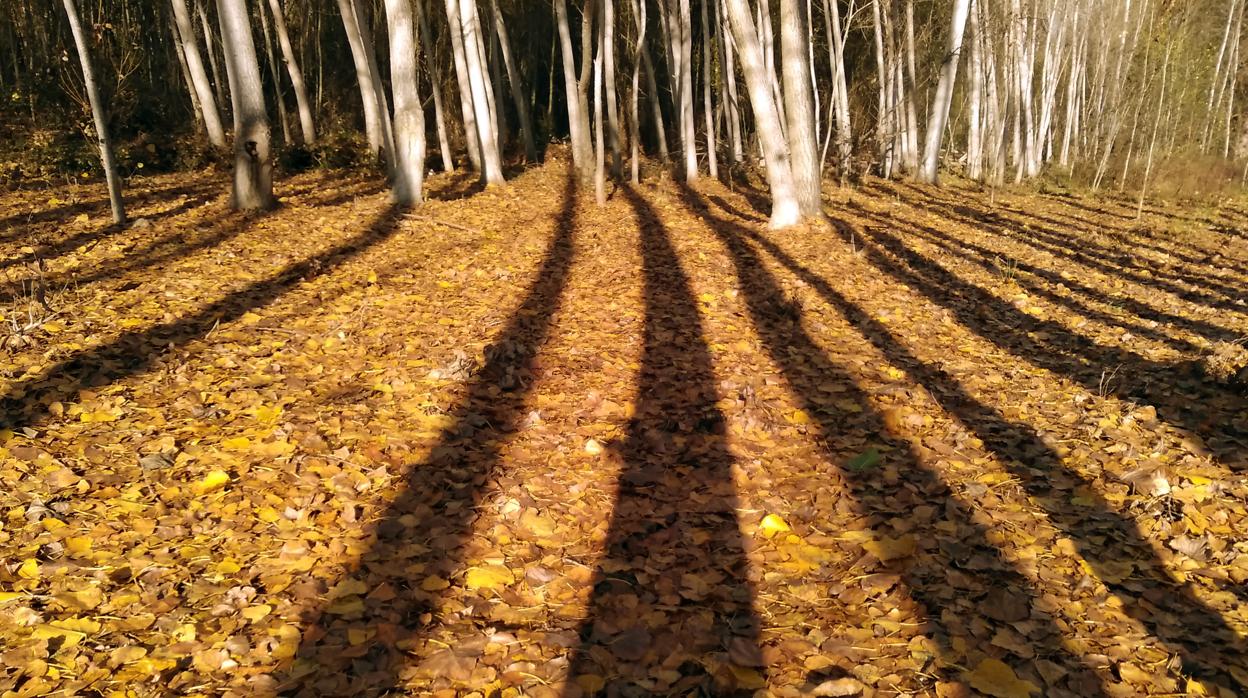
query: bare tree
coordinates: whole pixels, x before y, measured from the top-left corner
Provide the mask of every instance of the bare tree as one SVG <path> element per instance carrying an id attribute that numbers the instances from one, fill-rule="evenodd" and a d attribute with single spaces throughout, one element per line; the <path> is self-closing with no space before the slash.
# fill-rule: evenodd
<path id="1" fill-rule="evenodd" d="M 423 171 L 426 150 L 424 113 L 418 90 L 418 64 L 419 48 L 410 0 L 385 0 L 388 26 L 391 79 L 393 94 L 395 142 L 392 194 L 394 202 L 401 205 L 412 205 L 422 201 Z"/>
<path id="2" fill-rule="evenodd" d="M 271 130 L 266 112 L 259 65 L 245 0 L 216 0 L 225 56 L 226 70 L 230 76 L 232 109 L 234 116 L 234 171 L 231 207 L 240 210 L 271 209 L 275 203 L 272 191 L 272 175 Z"/>
<path id="3" fill-rule="evenodd" d="M 936 182 L 942 140 L 952 99 L 962 45 L 964 30 L 970 10 L 971 0 L 956 0 L 954 4 L 948 51 L 945 58 L 928 120 L 922 167 L 918 178 L 931 184 Z"/>
<path id="4" fill-rule="evenodd" d="M 274 20 L 274 26 L 282 56 L 294 91 L 301 129 L 302 141 L 306 146 L 315 143 L 316 135 L 312 111 L 302 71 L 296 57 L 292 46 L 281 0 L 267 0 Z"/>
<path id="5" fill-rule="evenodd" d="M 199 50 L 196 36 L 187 5 L 185 0 L 171 0 L 174 22 L 181 40 L 183 56 L 187 66 L 193 90 L 199 103 L 205 128 L 210 142 L 213 146 L 224 148 L 226 144 L 224 129 L 216 99 Z"/>

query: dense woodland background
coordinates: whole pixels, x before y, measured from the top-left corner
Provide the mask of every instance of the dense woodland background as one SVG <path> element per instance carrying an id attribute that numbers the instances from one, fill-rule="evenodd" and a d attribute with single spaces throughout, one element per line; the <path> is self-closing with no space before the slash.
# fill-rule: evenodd
<path id="1" fill-rule="evenodd" d="M 1147 186 L 1164 195 L 1204 195 L 1240 186 L 1248 170 L 1248 100 L 1243 100 L 1243 0 L 976 0 L 972 3 L 919 0 L 797 1 L 813 87 L 816 148 L 824 175 L 914 174 L 929 133 L 940 73 L 953 56 L 958 67 L 941 155 L 942 168 L 996 184 L 1046 177 L 1135 192 Z M 624 159 L 635 137 L 652 162 L 692 163 L 681 143 L 692 128 L 698 170 L 723 177 L 761 165 L 754 118 L 729 29 L 727 6 L 744 3 L 690 0 L 630 1 L 572 0 L 567 6 L 571 57 L 583 101 L 591 110 L 606 102 L 607 149 L 616 141 Z M 217 2 L 205 0 L 78 0 L 121 175 L 205 167 L 225 160 L 213 147 L 183 47 L 193 35 L 222 122 L 229 131 L 232 107 Z M 345 28 L 355 20 L 389 107 L 395 82 L 386 6 L 381 0 L 246 2 L 279 170 L 385 164 L 384 145 L 369 131 L 356 62 Z M 101 174 L 86 89 L 63 3 L 58 0 L 12 0 L 0 6 L 1 172 L 8 183 L 44 178 L 91 179 Z M 570 137 L 557 8 L 564 0 L 481 0 L 478 5 L 489 100 L 504 161 L 515 163 L 541 158 L 546 147 Z M 419 98 L 428 142 L 427 168 L 467 166 L 475 135 L 466 132 L 449 15 L 442 3 L 414 0 Z M 778 95 L 786 2 L 759 0 L 750 7 Z M 612 38 L 603 100 L 591 86 L 590 67 L 602 38 Z M 960 52 L 950 53 L 956 11 L 969 9 Z M 291 76 L 304 82 L 310 123 L 302 121 Z M 185 4 L 190 35 L 179 37 L 173 6 Z M 628 173 L 608 156 L 608 169 L 621 177 Z M 634 125 L 629 106 L 635 94 L 639 104 Z"/>

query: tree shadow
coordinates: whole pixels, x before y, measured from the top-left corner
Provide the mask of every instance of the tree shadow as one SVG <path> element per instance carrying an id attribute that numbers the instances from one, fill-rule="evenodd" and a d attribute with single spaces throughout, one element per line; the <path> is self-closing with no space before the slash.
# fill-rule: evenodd
<path id="1" fill-rule="evenodd" d="M 1127 295 L 1113 294 L 1081 284 L 1074 275 L 1064 276 L 1054 271 L 1020 260 L 1005 253 L 957 238 L 934 227 L 892 213 L 887 219 L 853 201 L 843 205 L 859 216 L 873 221 L 904 225 L 908 232 L 927 240 L 959 259 L 973 263 L 986 271 L 1000 273 L 1005 269 L 1023 273 L 1011 276 L 1014 283 L 1083 317 L 1126 329 L 1133 333 L 1169 344 L 1177 350 L 1201 354 L 1203 348 L 1187 340 L 1175 338 L 1157 329 L 1098 310 L 1072 297 L 1056 293 L 1053 288 L 1064 287 L 1091 301 L 1107 302 L 1125 309 L 1142 319 L 1182 329 L 1213 341 L 1237 341 L 1239 334 L 1197 319 L 1188 318 L 1159 310 Z"/>
<path id="2" fill-rule="evenodd" d="M 399 689 L 408 651 L 424 655 L 426 630 L 440 620 L 442 593 L 424 587 L 422 580 L 434 576 L 449 580 L 461 574 L 478 506 L 501 462 L 501 442 L 523 427 L 524 407 L 538 368 L 537 355 L 548 338 L 560 308 L 574 257 L 577 198 L 575 179 L 569 171 L 554 234 L 538 273 L 504 328 L 485 351 L 486 361 L 472 373 L 457 404 L 445 417 L 449 425 L 440 431 L 427 462 L 412 464 L 400 494 L 384 511 L 371 533 L 369 548 L 343 579 L 348 583 L 364 582 L 371 592 L 358 611 L 344 614 L 326 604 L 305 611 L 301 646 L 279 690 L 289 695 L 384 695 Z M 448 648 L 447 663 L 458 662 L 457 650 L 474 659 L 482 646 Z"/>
<path id="3" fill-rule="evenodd" d="M 1104 695 L 1100 680 L 1078 655 L 1063 645 L 1063 629 L 1039 600 L 1041 593 L 992 543 L 987 528 L 976 522 L 973 512 L 900 434 L 895 434 L 845 367 L 834 362 L 803 328 L 801 309 L 787 299 L 777 278 L 766 269 L 762 258 L 746 240 L 761 238 L 747 226 L 712 214 L 700 195 L 683 183 L 678 183 L 685 206 L 697 213 L 729 252 L 749 315 L 765 349 L 810 417 L 830 460 L 837 463 L 840 474 L 877 540 L 895 539 L 907 531 L 915 538 L 914 562 L 902 559 L 868 565 L 865 573 L 882 572 L 903 586 L 896 593 L 908 596 L 921 608 L 912 610 L 918 628 L 938 646 L 942 662 L 933 670 L 948 679 L 958 679 L 950 664 L 969 650 L 991 657 L 1000 657 L 1004 651 L 990 643 L 996 632 L 1013 632 L 1010 624 L 1024 618 L 1035 627 L 1026 640 L 1035 651 L 1034 658 L 1013 657 L 1011 664 L 1034 666 L 1035 658 L 1052 662 L 1060 668 L 1073 692 L 1086 696 Z M 897 475 L 884 477 L 870 468 L 857 469 L 848 464 L 857 453 L 844 453 L 833 445 L 856 441 L 877 444 L 885 451 L 883 468 Z M 840 400 L 828 400 L 827 389 L 831 384 Z M 993 604 L 997 610 L 984 612 L 983 604 Z"/>
<path id="4" fill-rule="evenodd" d="M 1224 465 L 1236 469 L 1248 469 L 1248 424 L 1244 416 L 1248 401 L 1239 389 L 1208 374 L 1203 362 L 1194 359 L 1178 363 L 1153 361 L 1122 347 L 1101 345 L 1055 321 L 1034 317 L 978 286 L 965 281 L 879 227 L 855 231 L 860 240 L 875 243 L 866 248 L 867 259 L 880 270 L 952 312 L 964 326 L 1008 352 L 1076 382 L 1092 392 L 1111 394 L 1126 402 L 1155 407 L 1159 419 L 1199 437 L 1204 448 Z M 876 214 L 863 214 L 882 225 L 892 225 L 896 220 Z M 1107 382 L 1106 376 L 1112 373 L 1116 379 Z"/>
<path id="5" fill-rule="evenodd" d="M 401 208 L 391 206 L 362 231 L 348 240 L 326 251 L 289 264 L 271 276 L 234 291 L 188 315 L 143 329 L 128 331 L 102 345 L 83 349 L 27 378 L 12 383 L 0 397 L 0 405 L 3 409 L 0 428 L 18 429 L 38 424 L 45 418 L 52 403 L 71 400 L 81 390 L 105 385 L 154 369 L 169 349 L 204 336 L 220 323 L 233 321 L 249 311 L 267 306 L 301 283 L 330 272 L 396 234 Z M 259 216 L 250 216 L 227 228 L 235 234 L 249 227 Z"/>
<path id="6" fill-rule="evenodd" d="M 588 615 L 580 630 L 580 644 L 571 658 L 571 678 L 584 688 L 607 695 L 657 694 L 752 695 L 757 686 L 744 685 L 735 675 L 763 667 L 759 643 L 760 621 L 753 607 L 755 597 L 736 513 L 738 505 L 723 415 L 717 406 L 716 382 L 697 304 L 687 276 L 656 210 L 628 185 L 619 190 L 634 210 L 643 262 L 644 330 L 635 411 L 623 437 L 607 447 L 622 464 L 603 556 L 597 567 Z M 602 678 L 604 686 L 587 683 L 588 676 Z"/>
<path id="7" fill-rule="evenodd" d="M 983 228 L 1084 266 L 1149 287 L 1170 293 L 1186 301 L 1214 309 L 1245 313 L 1245 306 L 1239 304 L 1246 289 L 1225 285 L 1206 278 L 1196 279 L 1188 275 L 1151 269 L 1137 271 L 1136 259 L 1119 250 L 1105 247 L 1085 239 L 1077 240 L 1046 226 L 1024 223 L 995 212 L 980 210 L 952 200 L 947 200 L 907 182 L 894 188 L 875 185 L 874 190 L 900 199 L 913 208 L 938 214 L 948 219 Z M 909 191 L 909 195 L 901 194 L 903 188 Z M 1193 288 L 1182 286 L 1189 283 Z"/>
<path id="8" fill-rule="evenodd" d="M 0 243 L 13 241 L 26 231 L 24 226 L 72 217 L 84 213 L 101 213 L 107 210 L 109 206 L 108 198 L 65 204 L 35 212 L 20 214 L 13 214 L 0 218 L 0 228 L 11 228 L 0 236 Z M 178 196 L 203 194 L 208 187 L 216 188 L 221 185 L 215 183 L 211 184 L 196 183 L 159 189 L 144 193 L 141 198 L 132 198 L 126 202 L 132 207 L 136 201 L 148 202 L 165 198 L 173 198 Z"/>
<path id="9" fill-rule="evenodd" d="M 1183 674 L 1212 678 L 1230 686 L 1237 685 L 1225 669 L 1248 670 L 1243 642 L 1221 614 L 1198 599 L 1188 585 L 1175 582 L 1154 554 L 1150 543 L 1134 522 L 1118 513 L 1080 474 L 1067 466 L 1044 438 L 1030 426 L 1008 420 L 1000 411 L 975 399 L 950 374 L 915 357 L 892 332 L 834 289 L 826 280 L 805 268 L 776 244 L 747 229 L 748 237 L 797 277 L 808 284 L 893 363 L 904 368 L 914 380 L 938 397 L 940 404 L 973 432 L 1021 482 L 1025 491 L 1047 511 L 1048 519 L 1074 541 L 1080 553 L 1110 592 L 1120 600 L 1122 609 L 1181 658 Z M 1076 488 L 1090 501 L 1080 508 L 1069 501 Z M 927 295 L 915 278 L 897 279 Z M 876 255 L 868 255 L 874 265 L 884 271 L 885 261 Z"/>

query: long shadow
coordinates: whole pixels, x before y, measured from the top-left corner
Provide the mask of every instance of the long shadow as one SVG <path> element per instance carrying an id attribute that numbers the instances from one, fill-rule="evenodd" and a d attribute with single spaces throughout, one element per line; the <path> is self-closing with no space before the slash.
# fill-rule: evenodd
<path id="1" fill-rule="evenodd" d="M 48 275 L 43 279 L 48 288 L 63 288 L 71 284 L 81 286 L 123 277 L 128 273 L 157 266 L 188 257 L 201 251 L 214 248 L 239 236 L 250 228 L 250 219 L 246 217 L 233 217 L 225 212 L 216 228 L 211 233 L 188 240 L 186 232 L 179 230 L 168 233 L 150 242 L 141 250 L 127 252 L 123 260 L 104 265 L 98 265 L 91 273 L 79 274 L 74 270 Z M 309 205 L 320 207 L 333 207 L 346 201 L 378 193 L 383 186 L 370 183 L 358 187 L 348 188 L 325 197 L 319 197 Z M 0 303 L 11 303 L 25 292 L 21 280 L 0 285 Z"/>
<path id="2" fill-rule="evenodd" d="M 145 329 L 129 331 L 103 345 L 81 350 L 29 377 L 12 383 L 0 397 L 2 412 L 0 427 L 14 429 L 36 424 L 46 417 L 51 403 L 70 399 L 83 389 L 109 384 L 127 377 L 144 373 L 157 366 L 168 349 L 204 336 L 218 324 L 235 320 L 248 311 L 267 306 L 304 281 L 326 274 L 393 236 L 397 230 L 399 207 L 390 207 L 358 234 L 325 252 L 291 263 L 272 275 L 231 293 L 189 315 Z M 253 216 L 230 228 L 244 229 L 257 218 Z"/>
<path id="3" fill-rule="evenodd" d="M 412 464 L 401 493 L 383 513 L 372 532 L 373 542 L 344 580 L 365 583 L 368 589 L 389 589 L 391 598 L 369 595 L 357 613 L 331 613 L 327 605 L 306 610 L 301 648 L 280 689 L 283 694 L 305 696 L 342 695 L 385 695 L 400 688 L 401 672 L 409 662 L 406 652 L 421 650 L 427 628 L 440 620 L 442 594 L 421 584 L 429 576 L 451 579 L 461 574 L 479 503 L 500 463 L 502 442 L 522 427 L 525 403 L 535 377 L 537 355 L 548 338 L 561 304 L 574 257 L 577 200 L 575 179 L 569 171 L 555 232 L 538 273 L 509 321 L 486 351 L 487 361 L 472 374 L 426 462 Z"/>
<path id="4" fill-rule="evenodd" d="M 0 218 L 0 228 L 12 227 L 0 236 L 0 243 L 9 242 L 18 238 L 26 231 L 24 226 L 74 216 L 83 213 L 102 212 L 108 208 L 109 202 L 107 198 L 62 205 L 40 211 L 20 214 L 13 214 Z M 178 196 L 201 193 L 208 185 L 199 183 L 165 188 L 145 193 L 140 200 L 149 201 L 160 198 L 170 198 Z"/>
<path id="5" fill-rule="evenodd" d="M 818 293 L 880 351 L 938 398 L 938 402 L 978 437 L 1020 481 L 1025 491 L 1045 509 L 1049 520 L 1075 542 L 1082 557 L 1121 603 L 1124 611 L 1183 659 L 1183 673 L 1235 684 L 1225 667 L 1247 668 L 1244 644 L 1221 615 L 1198 599 L 1188 585 L 1175 583 L 1155 556 L 1151 546 L 1134 521 L 1120 515 L 1079 473 L 1067 466 L 1030 425 L 1009 421 L 1000 411 L 975 399 L 950 374 L 915 357 L 891 331 L 833 288 L 825 279 L 808 270 L 778 245 L 748 230 L 751 240 Z M 1080 509 L 1069 502 L 1076 487 L 1091 500 Z"/>
<path id="6" fill-rule="evenodd" d="M 1160 419 L 1200 437 L 1205 447 L 1224 465 L 1238 469 L 1248 467 L 1248 426 L 1243 417 L 1248 400 L 1241 392 L 1207 374 L 1204 365 L 1196 359 L 1174 364 L 1150 360 L 1123 347 L 1101 345 L 1055 321 L 1032 317 L 977 285 L 971 284 L 911 248 L 881 228 L 869 228 L 859 232 L 859 238 L 875 244 L 866 248 L 866 257 L 877 268 L 947 309 L 966 327 L 1005 350 L 1050 371 L 1067 377 L 1096 393 L 1108 392 L 1125 401 L 1154 406 Z M 868 218 L 887 227 L 893 219 L 868 213 Z M 1117 380 L 1105 380 L 1111 372 Z"/>
<path id="7" fill-rule="evenodd" d="M 1183 329 L 1211 340 L 1232 341 L 1239 339 L 1241 335 L 1209 323 L 1164 312 L 1128 296 L 1107 293 L 1081 283 L 1073 277 L 1065 277 L 1049 269 L 1034 265 L 993 249 L 957 238 L 928 225 L 892 213 L 887 220 L 906 227 L 908 232 L 923 238 L 959 259 L 970 262 L 990 272 L 999 272 L 998 261 L 1003 267 L 1024 273 L 1013 278 L 1014 282 L 1031 291 L 1084 317 L 1129 330 L 1135 334 L 1164 342 L 1181 351 L 1202 353 L 1205 349 L 1187 340 L 1178 339 L 1141 323 L 1119 318 L 1091 307 L 1077 299 L 1056 293 L 1050 285 L 1065 287 L 1090 300 L 1110 303 L 1123 307 L 1140 318 Z M 873 220 L 881 220 L 876 213 L 854 202 L 849 202 L 844 205 L 860 216 Z M 1047 285 L 1028 277 L 1044 280 Z"/>
<path id="8" fill-rule="evenodd" d="M 1063 644 L 1063 630 L 1053 617 L 1038 607 L 1039 591 L 992 543 L 988 531 L 935 470 L 928 466 L 910 443 L 891 431 L 883 416 L 872 408 L 870 399 L 844 366 L 834 362 L 804 329 L 800 310 L 786 299 L 779 281 L 764 267 L 763 259 L 747 241 L 757 236 L 748 226 L 713 214 L 697 192 L 679 183 L 686 207 L 700 215 L 730 254 L 749 315 L 767 353 L 780 370 L 805 412 L 809 414 L 831 461 L 844 463 L 857 454 L 835 452 L 830 445 L 857 439 L 886 447 L 885 464 L 898 473 L 896 479 L 885 478 L 868 468 L 840 467 L 840 473 L 877 539 L 892 538 L 907 530 L 915 537 L 920 563 L 892 562 L 881 567 L 900 578 L 914 602 L 922 607 L 917 627 L 939 646 L 945 664 L 934 669 L 948 679 L 959 679 L 949 662 L 970 650 L 991 657 L 1000 657 L 1002 650 L 989 640 L 1000 631 L 1011 632 L 1011 622 L 1026 618 L 1036 629 L 1027 636 L 1035 658 L 1012 658 L 1014 666 L 1033 664 L 1036 658 L 1054 662 L 1066 672 L 1071 690 L 1082 696 L 1105 696 L 1099 677 Z M 1000 598 L 1011 599 L 1013 614 L 985 613 L 979 605 Z M 840 401 L 828 401 L 825 387 L 834 384 Z"/>
<path id="9" fill-rule="evenodd" d="M 1119 250 L 1097 245 L 1089 240 L 1073 240 L 1061 233 L 1045 226 L 1029 224 L 1021 231 L 1022 223 L 997 213 L 981 211 L 957 202 L 940 198 L 911 184 L 904 184 L 912 195 L 903 197 L 896 188 L 876 187 L 878 191 L 897 196 L 914 208 L 929 211 L 966 224 L 984 228 L 1084 266 L 1170 293 L 1184 300 L 1211 308 L 1241 313 L 1248 312 L 1239 302 L 1245 294 L 1245 288 L 1224 285 L 1208 279 L 1196 279 L 1159 270 L 1147 269 L 1148 274 L 1140 273 L 1134 259 Z M 1178 282 L 1190 284 L 1197 288 L 1187 288 Z M 1095 254 L 1085 251 L 1094 250 Z"/>
<path id="10" fill-rule="evenodd" d="M 13 266 L 54 258 L 85 245 L 96 244 L 108 237 L 125 231 L 124 227 L 110 225 L 91 230 L 81 231 L 53 242 L 40 245 L 34 252 L 17 257 L 0 260 L 0 270 Z M 218 193 L 197 195 L 170 209 L 144 217 L 149 220 L 158 220 L 174 216 L 204 204 L 218 197 Z"/>
<path id="11" fill-rule="evenodd" d="M 643 262 L 644 329 L 635 412 L 621 441 L 609 447 L 623 461 L 602 561 L 598 564 L 588 615 L 580 630 L 580 645 L 572 656 L 570 676 L 574 681 L 588 675 L 605 677 L 604 695 L 630 695 L 642 690 L 651 694 L 752 695 L 754 688 L 738 685 L 723 663 L 730 656 L 747 670 L 763 665 L 759 645 L 760 620 L 752 607 L 755 597 L 736 513 L 738 505 L 723 415 L 717 407 L 716 382 L 696 298 L 657 211 L 629 186 L 619 189 L 633 209 L 640 232 L 639 246 Z M 650 627 L 656 615 L 665 619 L 660 627 Z"/>

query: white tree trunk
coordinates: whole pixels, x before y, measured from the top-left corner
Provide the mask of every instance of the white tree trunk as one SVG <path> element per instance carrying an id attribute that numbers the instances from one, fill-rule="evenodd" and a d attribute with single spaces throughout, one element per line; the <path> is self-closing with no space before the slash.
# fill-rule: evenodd
<path id="1" fill-rule="evenodd" d="M 843 178 L 848 172 L 847 166 L 852 153 L 852 128 L 848 97 L 848 87 L 844 59 L 844 45 L 838 0 L 824 0 L 825 29 L 828 36 L 829 48 L 829 57 L 833 75 L 833 101 L 836 117 L 835 127 L 838 159 L 838 171 Z M 852 3 L 850 9 L 852 15 Z"/>
<path id="2" fill-rule="evenodd" d="M 615 19 L 614 0 L 602 0 L 602 22 L 603 85 L 607 127 L 606 139 L 612 154 L 611 176 L 618 180 L 622 175 L 622 161 L 619 110 L 617 99 L 616 69 L 614 39 L 615 31 Z"/>
<path id="3" fill-rule="evenodd" d="M 234 178 L 231 202 L 232 207 L 239 210 L 269 209 L 273 207 L 271 141 L 270 125 L 266 113 L 259 66 L 245 0 L 216 0 L 227 69 L 232 87 L 231 96 L 234 118 Z"/>
<path id="4" fill-rule="evenodd" d="M 197 13 L 199 17 L 205 38 L 205 47 L 211 70 L 216 102 L 223 111 L 228 103 L 226 91 L 228 76 L 223 76 L 223 72 L 218 64 L 217 55 L 214 44 L 211 26 L 205 6 L 201 0 L 195 0 Z"/>
<path id="5" fill-rule="evenodd" d="M 419 47 L 416 41 L 416 32 L 410 0 L 385 0 L 388 25 L 390 68 L 394 108 L 395 155 L 392 197 L 394 202 L 401 205 L 413 205 L 422 201 L 423 173 L 426 147 L 424 113 L 418 90 L 418 65 Z"/>
<path id="6" fill-rule="evenodd" d="M 970 82 L 968 110 L 967 166 L 966 173 L 969 178 L 980 182 L 983 177 L 983 112 L 984 90 L 983 63 L 981 45 L 981 31 L 978 19 L 978 3 L 972 2 L 968 15 L 970 35 L 970 64 L 968 68 Z"/>
<path id="7" fill-rule="evenodd" d="M 707 5 L 710 0 L 705 0 L 701 5 L 701 25 L 703 41 L 703 103 L 708 163 L 708 170 L 712 178 L 718 178 L 718 168 L 716 146 L 716 138 L 712 105 L 712 54 L 713 48 L 709 26 Z"/>
<path id="8" fill-rule="evenodd" d="M 123 224 L 126 219 L 120 179 L 118 175 L 104 107 L 96 81 L 88 45 L 74 0 L 63 0 L 64 6 L 75 44 L 83 74 L 84 84 L 92 113 L 102 165 L 105 175 L 113 221 L 117 224 Z"/>
<path id="9" fill-rule="evenodd" d="M 510 42 L 504 21 L 496 0 L 491 0 L 492 15 L 507 75 L 511 94 L 520 122 L 521 134 L 525 149 L 526 159 L 530 162 L 537 162 L 538 155 L 529 106 L 524 94 L 525 90 L 516 63 L 511 54 Z"/>
<path id="10" fill-rule="evenodd" d="M 430 55 L 428 65 L 431 81 L 431 90 L 434 102 L 436 126 L 443 171 L 451 173 L 454 169 L 454 162 L 447 131 L 443 104 L 441 72 L 435 55 Z M 421 43 L 426 45 L 433 46 L 430 29 L 424 7 L 424 0 L 415 0 L 418 17 Z"/>
<path id="11" fill-rule="evenodd" d="M 602 102 L 603 62 L 603 56 L 606 30 L 605 23 L 599 32 L 598 54 L 593 63 L 593 98 L 595 141 L 595 169 L 594 173 L 595 197 L 598 206 L 605 206 L 606 202 L 605 183 L 605 155 Z"/>
<path id="12" fill-rule="evenodd" d="M 289 35 L 281 0 L 268 0 L 280 49 L 295 95 L 303 145 L 312 145 L 316 139 L 313 115 L 302 71 L 295 55 Z"/>
<path id="13" fill-rule="evenodd" d="M 774 75 L 767 75 L 762 47 L 747 0 L 725 0 L 730 22 L 740 57 L 765 163 L 772 201 L 770 225 L 774 230 L 797 224 L 801 218 L 801 212 L 794 189 L 793 176 L 788 150 L 781 127 L 782 118 L 773 91 Z"/>
<path id="14" fill-rule="evenodd" d="M 274 91 L 279 123 L 281 128 L 283 143 L 290 143 L 291 141 L 286 108 L 282 94 L 279 69 L 277 63 L 266 12 L 263 3 L 257 8 L 261 23 L 261 33 L 266 54 L 269 71 Z"/>
<path id="15" fill-rule="evenodd" d="M 726 94 L 726 116 L 730 145 L 731 162 L 735 165 L 743 162 L 744 152 L 740 111 L 740 101 L 736 78 L 735 52 L 727 17 L 723 7 L 723 0 L 716 3 L 717 21 L 717 31 L 719 35 L 722 52 L 722 72 L 724 77 Z"/>
<path id="16" fill-rule="evenodd" d="M 448 0 L 447 10 L 449 31 L 459 94 L 466 146 L 472 168 L 479 172 L 482 170 L 482 164 L 479 135 L 470 87 L 465 49 L 457 12 L 452 20 L 450 0 Z"/>
<path id="17" fill-rule="evenodd" d="M 216 99 L 199 51 L 197 40 L 187 5 L 185 0 L 171 0 L 175 25 L 180 36 L 185 59 L 192 83 L 192 87 L 198 99 L 209 141 L 214 147 L 224 148 L 226 144 L 224 129 Z"/>
<path id="18" fill-rule="evenodd" d="M 949 50 L 945 58 L 929 116 L 922 167 L 919 178 L 930 183 L 936 183 L 941 146 L 953 95 L 963 40 L 964 29 L 970 10 L 971 0 L 955 0 L 950 35 Z"/>
<path id="19" fill-rule="evenodd" d="M 174 51 L 178 60 L 179 68 L 191 102 L 196 135 L 206 135 L 205 123 L 202 109 L 185 56 L 185 53 L 176 23 L 171 15 L 168 19 L 174 46 Z M 20 92 L 21 86 L 15 77 L 14 88 Z M 4 89 L 4 85 L 0 82 L 0 90 Z M 14 75 L 20 75 L 19 71 Z"/>
<path id="20" fill-rule="evenodd" d="M 799 0 L 780 0 L 780 21 L 784 99 L 784 112 L 787 118 L 787 134 L 795 192 L 801 212 L 804 217 L 814 218 L 822 215 L 821 187 L 817 138 L 815 134 L 813 92 L 809 76 L 808 59 L 810 31 L 803 3 Z"/>
<path id="21" fill-rule="evenodd" d="M 631 85 L 630 114 L 633 127 L 633 136 L 631 140 L 631 182 L 635 185 L 640 183 L 640 126 L 638 108 L 639 79 L 642 61 L 645 49 L 646 24 L 645 1 L 639 3 L 635 0 L 630 0 L 636 18 L 637 30 L 637 38 L 634 50 L 634 58 Z"/>
<path id="22" fill-rule="evenodd" d="M 381 106 L 382 102 L 380 92 L 381 87 L 379 76 L 373 71 L 370 56 L 373 50 L 371 43 L 366 44 L 354 0 L 337 0 L 353 61 L 360 91 L 365 122 L 366 137 L 372 156 L 383 155 L 391 166 L 393 160 L 386 148 L 386 135 L 387 128 L 383 121 L 388 120 L 388 116 Z"/>
<path id="23" fill-rule="evenodd" d="M 582 100 L 578 82 L 567 12 L 566 0 L 554 0 L 561 52 L 568 120 L 572 150 L 573 162 L 582 180 L 587 182 L 592 174 L 591 161 L 593 157 L 586 102 Z"/>

